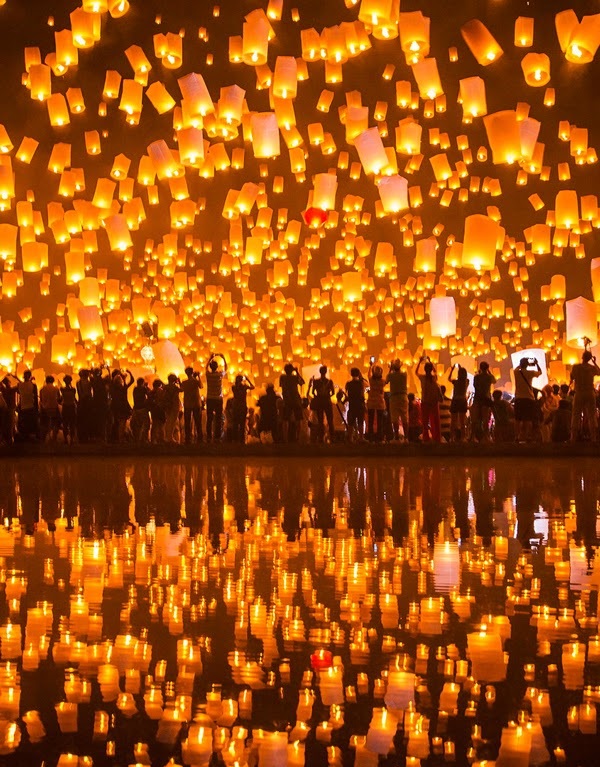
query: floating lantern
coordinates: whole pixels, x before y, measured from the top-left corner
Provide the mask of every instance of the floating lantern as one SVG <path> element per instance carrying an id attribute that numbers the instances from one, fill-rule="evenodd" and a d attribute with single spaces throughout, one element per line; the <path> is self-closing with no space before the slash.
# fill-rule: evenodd
<path id="1" fill-rule="evenodd" d="M 475 214 L 465 218 L 465 229 L 462 253 L 462 267 L 469 266 L 479 271 L 494 269 L 496 253 L 503 237 L 503 231 L 497 222 L 487 216 L 480 214 Z"/>
<path id="2" fill-rule="evenodd" d="M 370 174 L 378 174 L 388 163 L 388 158 L 381 137 L 377 128 L 371 128 L 356 136 L 354 143 L 359 155 L 360 160 L 365 173 Z"/>
<path id="3" fill-rule="evenodd" d="M 255 157 L 260 158 L 270 158 L 279 156 L 280 152 L 280 148 L 279 129 L 276 115 L 271 112 L 253 114 L 251 118 L 252 142 Z"/>
<path id="4" fill-rule="evenodd" d="M 593 345 L 598 339 L 598 324 L 596 304 L 580 296 L 581 297 L 565 302 L 566 326 L 566 340 L 569 345 L 583 348 L 584 344 L 584 339 L 588 338 Z"/>
<path id="5" fill-rule="evenodd" d="M 461 26 L 461 34 L 465 42 L 480 65 L 487 66 L 499 59 L 503 54 L 502 49 L 485 25 L 479 19 L 474 19 Z"/>
<path id="6" fill-rule="evenodd" d="M 529 53 L 521 60 L 521 65 L 525 80 L 528 85 L 536 87 L 546 86 L 550 79 L 550 60 L 547 54 L 541 53 Z"/>
<path id="7" fill-rule="evenodd" d="M 431 329 L 431 335 L 444 338 L 456 335 L 456 329 L 457 323 L 455 298 L 446 296 L 435 296 L 430 299 L 429 310 Z"/>

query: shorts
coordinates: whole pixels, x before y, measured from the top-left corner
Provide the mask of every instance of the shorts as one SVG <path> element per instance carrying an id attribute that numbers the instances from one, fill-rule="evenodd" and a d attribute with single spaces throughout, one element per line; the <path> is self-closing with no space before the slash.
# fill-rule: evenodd
<path id="1" fill-rule="evenodd" d="M 537 417 L 537 405 L 535 399 L 520 398 L 519 399 L 515 399 L 514 404 L 515 420 L 519 422 L 534 422 Z"/>
<path id="2" fill-rule="evenodd" d="M 463 413 L 467 413 L 468 409 L 468 404 L 466 399 L 459 398 L 461 399 L 452 399 L 450 406 L 450 413 L 455 414 Z"/>
<path id="3" fill-rule="evenodd" d="M 292 420 L 292 417 L 297 422 L 301 421 L 303 416 L 302 407 L 301 402 L 295 403 L 284 400 L 283 404 L 282 415 L 283 420 L 286 421 Z"/>
<path id="4" fill-rule="evenodd" d="M 404 394 L 400 394 L 396 395 L 391 395 L 389 399 L 389 408 L 390 418 L 393 423 L 397 424 L 400 419 L 402 420 L 403 424 L 407 423 L 408 417 L 408 397 Z"/>

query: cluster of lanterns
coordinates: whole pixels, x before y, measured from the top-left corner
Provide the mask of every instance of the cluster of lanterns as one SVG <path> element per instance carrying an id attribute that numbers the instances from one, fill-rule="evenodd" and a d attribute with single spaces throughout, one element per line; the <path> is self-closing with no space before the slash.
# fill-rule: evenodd
<path id="1" fill-rule="evenodd" d="M 32 535 L 15 518 L 0 528 L 1 575 L 7 615 L 0 626 L 0 753 L 6 755 L 45 741 L 54 716 L 63 735 L 79 734 L 111 756 L 124 750 L 130 719 L 141 716 L 148 726 L 130 732 L 150 732 L 178 763 L 207 766 L 215 751 L 228 767 L 267 767 L 304 767 L 308 739 L 321 745 L 332 767 L 342 765 L 342 747 L 355 749 L 355 766 L 374 765 L 396 747 L 413 767 L 436 755 L 451 764 L 466 757 L 477 764 L 500 746 L 499 760 L 521 767 L 548 762 L 552 749 L 557 763 L 565 762 L 565 746 L 581 735 L 596 734 L 600 688 L 594 685 L 600 662 L 600 639 L 593 595 L 600 585 L 598 565 L 590 569 L 586 548 L 573 541 L 574 510 L 553 518 L 547 539 L 538 554 L 522 550 L 514 540 L 518 517 L 512 497 L 504 500 L 501 529 L 487 542 L 477 535 L 475 518 L 462 542 L 455 537 L 453 509 L 441 521 L 434 546 L 421 533 L 426 502 L 418 492 L 406 520 L 408 534 L 399 543 L 388 534 L 378 539 L 369 524 L 360 538 L 349 529 L 350 499 L 343 494 L 342 475 L 320 477 L 336 487 L 332 531 L 311 527 L 308 501 L 302 510 L 299 537 L 292 541 L 282 529 L 283 507 L 269 512 L 262 507 L 260 470 L 247 468 L 247 529 L 237 529 L 234 497 L 224 496 L 225 550 L 216 551 L 205 521 L 198 533 L 150 524 L 98 539 L 84 538 L 77 519 L 56 518 L 53 532 L 42 519 Z M 286 723 L 262 730 L 269 691 L 292 703 L 296 714 Z M 214 642 L 228 649 L 228 665 L 219 684 L 208 684 L 215 679 Z M 153 740 L 134 744 L 135 763 L 148 764 Z M 518 706 L 518 717 L 500 733 L 508 699 Z M 64 753 L 59 765 L 91 765 L 91 758 Z M 519 705 L 507 669 L 509 659 L 525 666 L 512 669 L 523 697 Z M 481 727 L 491 714 L 496 725 L 495 735 Z M 119 606 L 117 622 L 109 620 L 107 605 Z M 385 508 L 386 526 L 390 530 L 392 509 Z M 548 602 L 547 596 L 553 588 L 558 599 Z M 464 728 L 467 743 L 456 741 Z M 65 680 L 55 687 L 53 674 Z M 402 469 L 396 479 L 409 480 Z"/>
<path id="2" fill-rule="evenodd" d="M 586 246 L 599 222 L 597 196 L 580 191 L 580 174 L 598 160 L 586 128 L 552 116 L 560 90 L 553 86 L 553 73 L 566 64 L 572 77 L 584 77 L 600 43 L 600 13 L 581 17 L 565 9 L 553 19 L 497 12 L 498 30 L 478 19 L 458 20 L 448 50 L 431 48 L 431 27 L 453 24 L 443 11 L 431 20 L 420 11 L 403 12 L 393 0 L 347 0 L 337 22 L 315 29 L 298 9 L 278 0 L 239 14 L 237 34 L 225 35 L 219 5 L 205 11 L 206 26 L 169 27 L 169 8 L 149 21 L 145 7 L 131 13 L 128 0 L 83 0 L 61 24 L 49 17 L 54 43 L 47 51 L 33 44 L 24 47 L 22 86 L 30 95 L 24 120 L 0 125 L 0 241 L 2 312 L 0 363 L 3 368 L 72 367 L 137 360 L 146 342 L 138 330 L 143 322 L 156 325 L 157 338 L 175 343 L 186 362 L 205 358 L 207 350 L 226 346 L 232 365 L 268 378 L 287 358 L 363 364 L 372 353 L 411 364 L 426 348 L 443 370 L 450 357 L 493 355 L 498 364 L 524 345 L 546 350 L 556 379 L 564 378 L 583 338 L 597 341 L 595 260 L 591 261 L 592 279 L 569 261 L 547 286 L 530 280 L 530 270 L 548 255 L 587 260 Z M 105 70 L 100 100 L 81 64 L 87 59 Z M 523 228 L 513 208 L 511 185 L 523 196 L 528 224 Z M 29 167 L 52 178 L 23 191 Z M 508 83 L 517 71 L 526 101 L 518 101 Z M 149 23 L 157 26 L 151 46 L 139 44 Z M 377 101 L 365 84 L 379 77 Z M 230 65 L 240 75 L 234 85 L 227 79 Z M 583 296 L 591 282 L 594 302 Z"/>

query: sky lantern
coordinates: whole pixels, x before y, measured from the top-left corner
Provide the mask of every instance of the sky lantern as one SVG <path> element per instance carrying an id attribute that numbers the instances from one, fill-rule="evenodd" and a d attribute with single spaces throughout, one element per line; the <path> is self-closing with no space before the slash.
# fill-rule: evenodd
<path id="1" fill-rule="evenodd" d="M 360 300 L 362 297 L 362 279 L 359 272 L 345 272 L 341 275 L 342 281 L 343 300 L 346 302 L 353 303 Z"/>
<path id="2" fill-rule="evenodd" d="M 596 14 L 584 16 L 580 21 L 572 8 L 556 14 L 555 23 L 559 44 L 568 62 L 581 64 L 590 63 L 594 58 L 600 42 L 600 14 Z"/>
<path id="3" fill-rule="evenodd" d="M 312 205 L 316 208 L 326 211 L 335 209 L 336 201 L 336 196 L 338 185 L 337 175 L 334 173 L 321 173 L 315 175 L 313 179 L 313 186 Z"/>
<path id="4" fill-rule="evenodd" d="M 268 19 L 259 15 L 253 15 L 251 19 L 247 20 L 243 25 L 242 48 L 242 58 L 244 63 L 252 66 L 256 66 L 266 64 L 267 60 L 269 37 L 269 26 Z"/>
<path id="5" fill-rule="evenodd" d="M 487 104 L 485 86 L 485 82 L 479 75 L 461 79 L 460 84 L 459 99 L 463 109 L 463 119 L 487 115 Z"/>
<path id="6" fill-rule="evenodd" d="M 474 19 L 464 24 L 461 28 L 461 34 L 465 42 L 478 63 L 482 66 L 487 66 L 498 60 L 503 54 L 502 49 L 494 37 L 485 25 L 479 19 Z"/>
<path id="7" fill-rule="evenodd" d="M 377 184 L 378 189 L 383 209 L 385 213 L 397 213 L 409 207 L 408 198 L 408 183 L 407 179 L 396 174 L 389 176 L 384 176 L 380 178 Z"/>
<path id="8" fill-rule="evenodd" d="M 286 99 L 291 99 L 295 98 L 297 93 L 298 71 L 298 67 L 295 57 L 291 56 L 278 56 L 275 62 L 273 81 L 273 95 L 279 98 Z"/>
<path id="9" fill-rule="evenodd" d="M 190 113 L 200 116 L 208 115 L 214 113 L 214 105 L 202 74 L 192 72 L 178 79 L 178 84 L 185 102 L 189 105 Z"/>
<path id="10" fill-rule="evenodd" d="M 354 142 L 364 171 L 368 174 L 378 174 L 388 163 L 388 158 L 381 137 L 377 128 L 371 128 L 356 136 Z"/>
<path id="11" fill-rule="evenodd" d="M 422 99 L 434 99 L 443 94 L 443 90 L 440 79 L 436 59 L 432 57 L 422 59 L 411 65 L 412 71 L 418 86 L 420 95 Z"/>
<path id="12" fill-rule="evenodd" d="M 515 110 L 503 110 L 484 116 L 484 122 L 489 144 L 493 154 L 493 160 L 494 164 L 513 163 L 521 158 L 521 128 Z"/>
<path id="13" fill-rule="evenodd" d="M 514 32 L 514 45 L 520 47 L 530 47 L 533 43 L 535 18 L 520 16 L 515 19 Z"/>
<path id="14" fill-rule="evenodd" d="M 272 112 L 265 112 L 263 113 L 254 113 L 251 117 L 252 144 L 255 158 L 271 158 L 279 156 L 280 152 L 280 137 L 276 114 Z"/>
<path id="15" fill-rule="evenodd" d="M 400 44 L 405 56 L 408 64 L 413 64 L 423 58 L 428 56 L 430 49 L 430 19 L 423 15 L 421 11 L 415 11 L 411 12 L 401 12 L 399 15 L 399 28 Z"/>
<path id="16" fill-rule="evenodd" d="M 104 334 L 104 330 L 101 317 L 97 306 L 89 305 L 91 306 L 81 306 L 77 311 L 77 316 L 79 327 L 80 336 L 83 341 L 89 341 L 96 342 L 103 338 Z"/>
<path id="17" fill-rule="evenodd" d="M 598 328 L 597 309 L 595 303 L 580 296 L 572 300 L 566 301 L 565 305 L 566 325 L 566 340 L 568 345 L 584 348 L 585 339 L 589 339 L 592 345 L 596 343 L 598 339 Z"/>
<path id="18" fill-rule="evenodd" d="M 492 270 L 495 266 L 496 252 L 503 237 L 503 231 L 499 224 L 488 216 L 480 214 L 474 214 L 466 217 L 462 254 L 462 266 L 473 268 L 478 271 Z"/>
<path id="19" fill-rule="evenodd" d="M 532 52 L 525 55 L 521 62 L 521 66 L 526 83 L 531 86 L 536 87 L 546 86 L 550 79 L 550 60 L 548 55 L 544 53 L 534 53 Z"/>
<path id="20" fill-rule="evenodd" d="M 579 206 L 578 195 L 575 190 L 560 190 L 557 194 L 555 200 L 555 205 L 556 227 L 570 230 L 579 223 Z"/>

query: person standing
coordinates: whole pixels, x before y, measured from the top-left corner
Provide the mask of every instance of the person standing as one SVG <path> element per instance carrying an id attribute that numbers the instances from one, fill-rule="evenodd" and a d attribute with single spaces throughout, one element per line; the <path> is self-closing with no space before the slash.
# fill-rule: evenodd
<path id="1" fill-rule="evenodd" d="M 460 442 L 464 441 L 466 432 L 466 415 L 468 411 L 468 396 L 469 383 L 467 369 L 459 365 L 455 365 L 451 371 L 449 380 L 453 387 L 453 393 L 450 406 L 451 422 L 451 436 L 453 441 Z M 451 377 L 457 367 L 458 369 L 455 378 Z"/>
<path id="2" fill-rule="evenodd" d="M 347 422 L 350 441 L 357 439 L 362 440 L 364 433 L 365 409 L 365 387 L 368 382 L 363 377 L 359 368 L 353 367 L 350 371 L 351 379 L 346 383 L 345 388 L 346 396 L 348 401 Z"/>
<path id="3" fill-rule="evenodd" d="M 93 436 L 93 395 L 92 384 L 90 378 L 90 372 L 87 368 L 79 370 L 79 379 L 76 385 L 78 405 L 77 416 L 77 429 L 78 441 L 81 443 L 88 443 Z"/>
<path id="4" fill-rule="evenodd" d="M 110 385 L 110 408 L 112 420 L 112 429 L 111 440 L 120 443 L 124 442 L 125 438 L 127 423 L 131 415 L 132 409 L 128 400 L 128 391 L 134 381 L 133 374 L 128 370 L 126 371 L 116 370 L 112 373 Z M 127 373 L 128 379 L 125 378 L 125 372 Z"/>
<path id="5" fill-rule="evenodd" d="M 109 432 L 110 400 L 109 392 L 110 372 L 108 366 L 105 365 L 92 371 L 91 385 L 92 391 L 92 425 L 94 439 L 98 440 L 106 443 Z M 102 367 L 106 370 L 106 375 L 102 375 Z"/>
<path id="6" fill-rule="evenodd" d="M 38 391 L 37 386 L 33 378 L 30 370 L 25 370 L 23 374 L 23 380 L 19 380 L 17 387 L 18 401 L 18 431 L 21 437 L 25 439 L 32 438 L 37 439 L 39 432 L 38 416 L 39 412 Z"/>
<path id="7" fill-rule="evenodd" d="M 139 377 L 132 392 L 133 400 L 133 409 L 130 424 L 133 439 L 136 444 L 143 444 L 148 442 L 150 424 L 149 409 L 149 390 L 146 382 L 143 377 Z"/>
<path id="8" fill-rule="evenodd" d="M 247 397 L 247 393 L 255 388 L 254 385 L 245 375 L 239 374 L 236 378 L 231 390 L 233 402 L 232 407 L 232 441 L 244 444 L 246 437 Z"/>
<path id="9" fill-rule="evenodd" d="M 515 399 L 514 403 L 516 427 L 516 437 L 517 441 L 531 440 L 533 432 L 533 425 L 537 418 L 537 409 L 535 393 L 532 383 L 542 372 L 537 359 L 529 359 L 524 357 L 520 359 L 519 365 L 513 371 L 515 383 Z"/>
<path id="10" fill-rule="evenodd" d="M 422 394 L 421 395 L 421 412 L 423 432 L 423 442 L 430 442 L 428 441 L 440 442 L 441 436 L 440 415 L 439 406 L 441 397 L 434 366 L 428 357 L 422 357 L 417 365 L 416 374 L 421 383 Z M 425 361 L 422 374 L 420 373 L 421 365 Z"/>
<path id="11" fill-rule="evenodd" d="M 207 421 L 206 425 L 207 441 L 211 441 L 220 442 L 222 437 L 223 413 L 223 381 L 227 372 L 227 362 L 222 354 L 212 353 L 208 361 L 206 368 L 206 380 L 207 394 L 206 401 Z M 219 365 L 217 357 L 221 359 L 223 364 L 222 369 L 219 369 Z"/>
<path id="12" fill-rule="evenodd" d="M 439 406 L 441 435 L 445 442 L 451 442 L 451 399 L 446 396 L 446 388 L 444 385 L 440 385 L 441 398 Z"/>
<path id="13" fill-rule="evenodd" d="M 165 427 L 165 440 L 169 443 L 175 443 L 179 442 L 179 417 L 181 405 L 180 400 L 180 384 L 177 375 L 170 373 L 167 378 L 167 384 L 164 389 L 164 402 L 166 418 Z"/>
<path id="14" fill-rule="evenodd" d="M 46 377 L 44 386 L 40 389 L 40 413 L 41 435 L 42 442 L 48 440 L 55 442 L 60 419 L 59 407 L 60 401 L 60 390 L 55 384 L 55 378 L 50 375 Z"/>
<path id="15" fill-rule="evenodd" d="M 473 400 L 471 410 L 471 439 L 487 443 L 490 439 L 489 432 L 490 420 L 493 402 L 492 397 L 492 387 L 497 381 L 489 369 L 489 364 L 483 360 L 479 365 L 479 369 L 473 379 Z"/>
<path id="16" fill-rule="evenodd" d="M 192 367 L 185 368 L 186 379 L 180 383 L 180 387 L 183 394 L 184 430 L 185 443 L 190 444 L 192 440 L 192 420 L 194 424 L 196 443 L 202 442 L 202 423 L 201 419 L 202 403 L 200 392 L 203 386 L 199 373 L 194 371 Z"/>
<path id="17" fill-rule="evenodd" d="M 370 441 L 381 442 L 383 438 L 384 422 L 384 418 L 386 407 L 384 393 L 385 381 L 383 377 L 383 369 L 380 365 L 375 364 L 372 357 L 372 362 L 368 376 L 369 387 L 366 406 L 367 408 L 367 439 Z M 376 418 L 376 430 L 374 432 L 375 420 Z"/>
<path id="18" fill-rule="evenodd" d="M 300 389 L 305 383 L 298 369 L 291 363 L 287 363 L 284 367 L 284 373 L 280 376 L 279 383 L 282 394 L 283 404 L 283 427 L 285 432 L 284 439 L 288 442 L 296 442 L 298 439 L 298 433 L 299 425 L 302 419 L 302 398 L 300 393 Z"/>
<path id="19" fill-rule="evenodd" d="M 155 379 L 148 397 L 148 402 L 151 419 L 151 444 L 164 443 L 165 439 L 165 429 L 166 415 L 164 403 L 164 388 L 161 380 Z"/>
<path id="20" fill-rule="evenodd" d="M 389 386 L 389 413 L 394 439 L 400 440 L 400 426 L 402 427 L 403 435 L 407 440 L 408 432 L 408 396 L 407 373 L 401 369 L 400 359 L 396 359 L 390 364 L 390 368 L 386 378 L 386 382 Z"/>
<path id="21" fill-rule="evenodd" d="M 319 378 L 311 378 L 309 385 L 308 394 L 313 396 L 311 406 L 316 416 L 317 422 L 317 440 L 322 443 L 325 441 L 325 418 L 327 423 L 329 438 L 329 442 L 333 441 L 334 434 L 333 407 L 331 399 L 334 393 L 334 385 L 332 380 L 327 377 L 328 367 L 323 364 L 319 369 Z"/>
<path id="22" fill-rule="evenodd" d="M 587 426 L 590 436 L 594 442 L 597 438 L 598 424 L 596 406 L 596 400 L 594 386 L 594 378 L 600 375 L 600 369 L 597 364 L 596 359 L 588 349 L 583 353 L 581 362 L 572 366 L 570 378 L 574 391 L 571 425 L 571 442 L 577 441 L 582 430 L 582 420 Z"/>
<path id="23" fill-rule="evenodd" d="M 66 444 L 73 444 L 76 437 L 77 415 L 77 392 L 72 383 L 72 375 L 66 374 L 63 379 L 63 385 L 60 390 L 60 394 L 62 405 L 61 415 L 63 435 Z"/>

